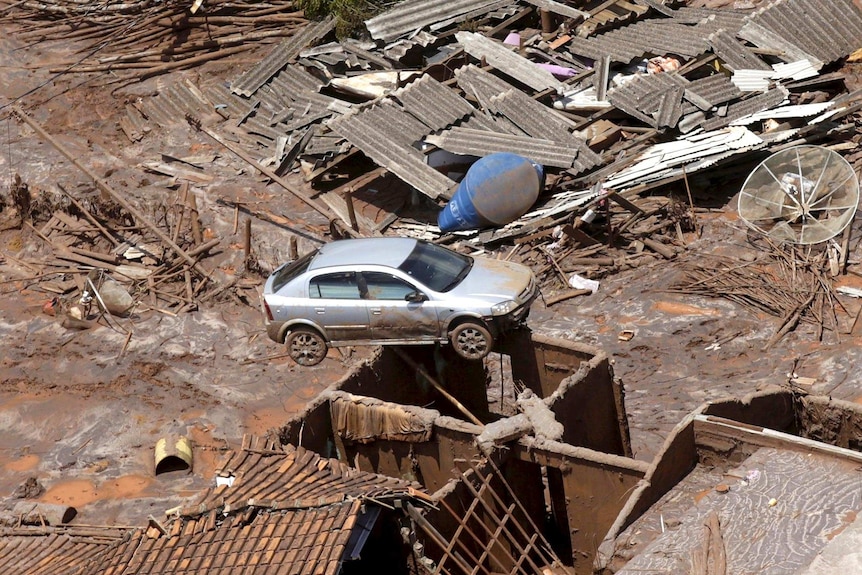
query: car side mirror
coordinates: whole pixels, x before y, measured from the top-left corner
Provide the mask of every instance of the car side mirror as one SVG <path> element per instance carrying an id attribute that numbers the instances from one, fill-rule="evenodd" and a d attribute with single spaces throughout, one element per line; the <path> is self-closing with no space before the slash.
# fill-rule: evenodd
<path id="1" fill-rule="evenodd" d="M 420 303 L 428 300 L 428 297 L 423 293 L 417 290 L 409 293 L 405 296 L 405 300 L 412 303 Z"/>

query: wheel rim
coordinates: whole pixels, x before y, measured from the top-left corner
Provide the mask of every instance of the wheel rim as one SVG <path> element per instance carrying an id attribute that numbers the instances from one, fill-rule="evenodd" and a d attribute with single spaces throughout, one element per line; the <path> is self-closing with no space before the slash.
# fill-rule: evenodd
<path id="1" fill-rule="evenodd" d="M 307 333 L 300 333 L 291 339 L 290 350 L 290 355 L 295 361 L 301 365 L 313 365 L 320 362 L 323 358 L 325 351 L 325 345 L 320 339 L 313 334 Z"/>
<path id="2" fill-rule="evenodd" d="M 468 327 L 459 332 L 456 339 L 457 344 L 463 355 L 470 358 L 475 359 L 482 358 L 487 350 L 488 344 L 487 340 L 482 332 L 476 328 Z"/>

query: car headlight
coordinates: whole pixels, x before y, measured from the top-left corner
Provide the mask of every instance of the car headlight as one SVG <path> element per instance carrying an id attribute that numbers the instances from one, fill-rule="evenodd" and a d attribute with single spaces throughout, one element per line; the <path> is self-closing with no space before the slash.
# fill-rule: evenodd
<path id="1" fill-rule="evenodd" d="M 499 316 L 508 314 L 515 310 L 518 305 L 516 301 L 509 300 L 501 303 L 496 304 L 491 307 L 491 311 L 493 316 Z"/>

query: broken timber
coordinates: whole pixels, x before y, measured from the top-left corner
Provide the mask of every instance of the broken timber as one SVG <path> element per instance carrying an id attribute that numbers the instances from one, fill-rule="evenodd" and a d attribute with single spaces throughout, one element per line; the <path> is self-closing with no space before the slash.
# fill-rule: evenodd
<path id="1" fill-rule="evenodd" d="M 207 270 L 196 260 L 178 245 L 166 234 L 117 192 L 80 162 L 54 138 L 43 129 L 38 123 L 17 107 L 13 107 L 13 112 L 60 152 L 65 157 L 94 181 L 98 188 L 108 194 L 115 201 L 127 211 L 139 222 L 155 233 L 158 238 L 184 260 L 204 278 L 218 284 L 212 273 Z"/>

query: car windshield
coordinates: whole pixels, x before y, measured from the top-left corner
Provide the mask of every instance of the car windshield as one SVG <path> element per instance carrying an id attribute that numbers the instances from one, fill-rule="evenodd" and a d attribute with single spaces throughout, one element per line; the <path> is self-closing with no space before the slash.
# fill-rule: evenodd
<path id="1" fill-rule="evenodd" d="M 419 241 L 406 259 L 398 268 L 433 290 L 439 292 L 445 292 L 451 290 L 461 282 L 472 267 L 473 262 L 472 258 L 433 244 Z"/>
<path id="2" fill-rule="evenodd" d="M 273 273 L 272 293 L 276 293 L 285 285 L 293 279 L 306 271 L 313 257 L 317 254 L 317 250 L 308 253 L 290 263 L 283 266 Z"/>

